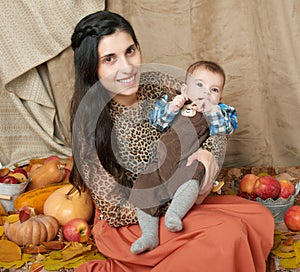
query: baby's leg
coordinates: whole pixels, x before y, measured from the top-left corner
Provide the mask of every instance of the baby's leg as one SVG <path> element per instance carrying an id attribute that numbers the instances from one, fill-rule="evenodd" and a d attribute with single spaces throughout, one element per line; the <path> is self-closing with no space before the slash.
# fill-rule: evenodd
<path id="1" fill-rule="evenodd" d="M 133 243 L 130 249 L 132 253 L 137 254 L 141 253 L 148 250 L 151 250 L 156 247 L 159 243 L 158 231 L 159 225 L 159 217 L 155 217 L 139 209 L 137 209 L 137 215 L 140 227 L 142 232 L 142 236 Z"/>
<path id="2" fill-rule="evenodd" d="M 199 181 L 192 179 L 183 184 L 178 188 L 166 213 L 165 218 L 165 224 L 167 229 L 172 232 L 177 232 L 183 229 L 182 219 L 185 215 L 195 203 L 199 193 Z"/>

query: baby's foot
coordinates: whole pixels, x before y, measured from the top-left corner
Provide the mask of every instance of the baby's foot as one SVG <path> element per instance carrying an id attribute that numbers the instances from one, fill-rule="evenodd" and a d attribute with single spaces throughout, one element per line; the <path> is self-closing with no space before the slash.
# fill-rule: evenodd
<path id="1" fill-rule="evenodd" d="M 158 246 L 159 243 L 158 238 L 147 236 L 148 237 L 142 236 L 138 239 L 132 244 L 131 249 L 130 249 L 133 254 L 139 254 L 145 251 L 151 250 Z"/>
<path id="2" fill-rule="evenodd" d="M 166 213 L 165 218 L 165 225 L 167 229 L 171 232 L 178 232 L 182 230 L 183 228 L 183 226 L 181 218 L 174 212 L 170 210 L 169 209 Z"/>

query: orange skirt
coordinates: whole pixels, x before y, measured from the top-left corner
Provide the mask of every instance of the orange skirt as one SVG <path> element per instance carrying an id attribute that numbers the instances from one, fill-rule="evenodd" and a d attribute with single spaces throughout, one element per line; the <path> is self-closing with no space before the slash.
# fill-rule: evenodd
<path id="1" fill-rule="evenodd" d="M 130 253 L 130 245 L 142 234 L 138 225 L 116 228 L 111 227 L 103 220 L 94 225 L 93 234 L 99 251 L 106 256 L 108 260 L 94 261 L 89 261 L 78 267 L 76 271 L 123 272 L 204 272 L 266 272 L 266 260 L 273 244 L 274 220 L 269 210 L 257 202 L 251 201 L 235 196 L 210 196 L 200 205 L 193 207 L 183 220 L 184 228 L 181 232 L 171 233 L 164 227 L 164 216 L 160 220 L 160 245 L 151 251 L 136 255 Z"/>

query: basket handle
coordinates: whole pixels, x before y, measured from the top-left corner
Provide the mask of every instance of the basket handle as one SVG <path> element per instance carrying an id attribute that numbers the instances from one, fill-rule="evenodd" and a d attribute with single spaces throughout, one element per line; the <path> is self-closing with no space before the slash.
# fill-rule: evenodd
<path id="1" fill-rule="evenodd" d="M 300 182 L 298 182 L 295 186 L 295 191 L 294 196 L 297 196 L 299 194 L 300 190 Z"/>

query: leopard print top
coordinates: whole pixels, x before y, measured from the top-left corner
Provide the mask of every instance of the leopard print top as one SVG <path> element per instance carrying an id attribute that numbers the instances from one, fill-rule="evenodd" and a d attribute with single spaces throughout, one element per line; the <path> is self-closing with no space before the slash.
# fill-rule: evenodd
<path id="1" fill-rule="evenodd" d="M 154 159 L 152 155 L 156 145 L 160 137 L 160 132 L 150 125 L 149 118 L 150 111 L 159 97 L 165 92 L 173 95 L 180 90 L 181 83 L 170 76 L 159 72 L 148 72 L 142 74 L 138 94 L 138 103 L 132 107 L 128 108 L 113 101 L 110 102 L 110 115 L 114 124 L 114 130 L 118 143 L 118 151 L 116 156 L 126 170 L 126 174 L 129 180 L 133 183 L 140 172 L 144 170 L 149 163 Z M 108 224 L 114 227 L 124 226 L 137 223 L 136 213 L 134 207 L 127 201 L 130 188 L 124 187 L 117 183 L 114 179 L 102 166 L 97 156 L 96 151 L 91 149 L 85 150 L 85 144 L 81 143 L 82 148 L 81 173 L 91 192 L 91 194 L 99 210 L 100 216 L 99 220 L 106 220 Z M 214 152 L 214 139 L 210 139 L 210 142 L 205 145 L 207 149 Z"/>

